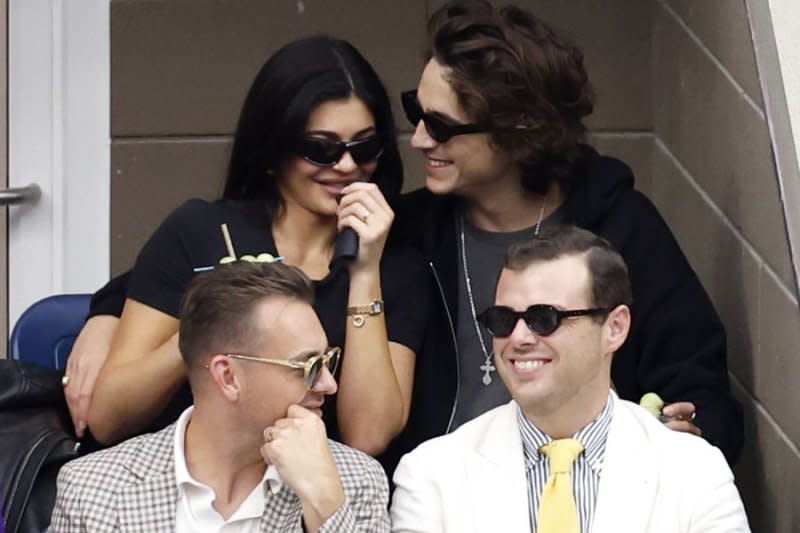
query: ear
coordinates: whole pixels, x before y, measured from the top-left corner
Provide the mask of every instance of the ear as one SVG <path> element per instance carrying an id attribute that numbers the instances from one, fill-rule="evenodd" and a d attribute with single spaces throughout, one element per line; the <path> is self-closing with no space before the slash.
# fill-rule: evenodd
<path id="1" fill-rule="evenodd" d="M 212 381 L 222 395 L 231 402 L 235 402 L 239 400 L 241 385 L 236 371 L 237 369 L 229 357 L 219 354 L 213 357 L 209 362 L 209 371 Z"/>
<path id="2" fill-rule="evenodd" d="M 612 353 L 618 350 L 622 345 L 626 339 L 630 329 L 631 317 L 630 310 L 627 305 L 621 304 L 612 310 L 608 315 L 603 326 L 603 333 L 604 353 Z"/>

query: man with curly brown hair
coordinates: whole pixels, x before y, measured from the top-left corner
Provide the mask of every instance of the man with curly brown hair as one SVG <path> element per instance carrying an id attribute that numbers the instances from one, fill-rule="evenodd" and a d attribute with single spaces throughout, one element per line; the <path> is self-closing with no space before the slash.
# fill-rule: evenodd
<path id="1" fill-rule="evenodd" d="M 742 444 L 741 409 L 729 392 L 724 328 L 713 306 L 662 217 L 650 201 L 634 187 L 633 173 L 622 161 L 600 155 L 585 142 L 584 118 L 592 112 L 594 98 L 581 52 L 538 17 L 516 6 L 497 8 L 481 0 L 447 3 L 433 14 L 428 25 L 428 59 L 416 90 L 402 94 L 405 113 L 416 129 L 410 143 L 426 157 L 426 187 L 405 196 L 396 210 L 394 237 L 419 247 L 427 256 L 440 298 L 429 326 L 428 345 L 418 363 L 412 409 L 404 442 L 406 450 L 425 439 L 452 431 L 461 424 L 509 400 L 509 394 L 496 372 L 489 333 L 478 324 L 477 315 L 492 304 L 494 286 L 508 245 L 535 236 L 542 227 L 569 222 L 608 239 L 626 260 L 633 289 L 633 323 L 627 341 L 619 350 L 612 369 L 613 382 L 621 398 L 636 401 L 646 392 L 657 392 L 668 404 L 662 413 L 668 428 L 700 435 L 721 449 L 730 463 L 735 461 Z"/>

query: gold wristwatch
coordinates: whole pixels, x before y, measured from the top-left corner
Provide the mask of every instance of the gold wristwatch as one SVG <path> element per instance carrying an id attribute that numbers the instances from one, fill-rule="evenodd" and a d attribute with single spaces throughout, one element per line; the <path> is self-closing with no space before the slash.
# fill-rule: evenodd
<path id="1" fill-rule="evenodd" d="M 379 299 L 374 299 L 369 304 L 361 306 L 351 306 L 347 308 L 347 315 L 352 317 L 352 322 L 355 327 L 361 327 L 364 325 L 367 316 L 374 316 L 383 313 L 384 309 L 384 302 Z"/>

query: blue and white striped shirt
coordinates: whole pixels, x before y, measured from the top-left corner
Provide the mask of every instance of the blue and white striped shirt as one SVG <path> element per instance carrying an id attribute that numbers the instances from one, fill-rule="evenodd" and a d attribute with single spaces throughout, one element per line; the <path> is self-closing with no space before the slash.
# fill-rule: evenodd
<path id="1" fill-rule="evenodd" d="M 590 532 L 597 497 L 609 426 L 611 421 L 616 394 L 610 392 L 605 406 L 597 418 L 580 430 L 572 437 L 584 446 L 584 451 L 580 453 L 572 469 L 573 487 L 582 533 Z M 536 522 L 541 495 L 550 475 L 549 460 L 538 450 L 545 444 L 553 440 L 529 421 L 518 406 L 518 419 L 524 452 L 528 490 L 528 499 L 531 530 L 536 533 Z"/>

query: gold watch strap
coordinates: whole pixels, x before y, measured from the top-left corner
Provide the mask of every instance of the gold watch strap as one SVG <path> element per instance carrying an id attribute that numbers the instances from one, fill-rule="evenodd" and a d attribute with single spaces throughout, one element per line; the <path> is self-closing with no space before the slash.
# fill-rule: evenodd
<path id="1" fill-rule="evenodd" d="M 384 307 L 384 302 L 378 298 L 370 302 L 366 305 L 356 306 L 349 306 L 347 309 L 347 315 L 352 317 L 352 322 L 355 327 L 362 327 L 365 322 L 366 316 L 374 316 L 383 313 Z"/>

